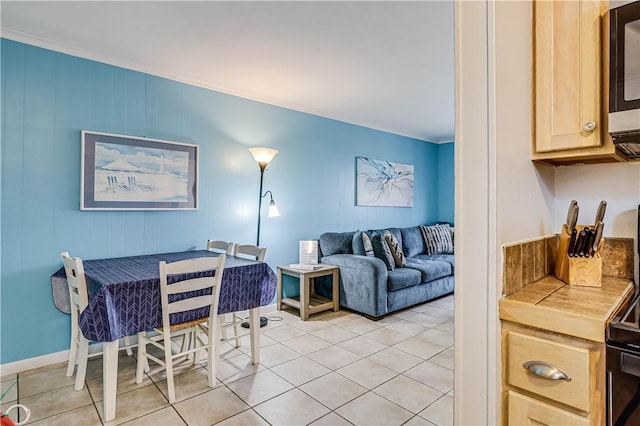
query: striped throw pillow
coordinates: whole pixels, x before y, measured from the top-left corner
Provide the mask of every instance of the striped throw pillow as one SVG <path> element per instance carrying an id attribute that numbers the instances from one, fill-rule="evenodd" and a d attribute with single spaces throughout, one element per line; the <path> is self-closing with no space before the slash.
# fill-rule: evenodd
<path id="1" fill-rule="evenodd" d="M 424 253 L 428 255 L 437 254 L 454 254 L 454 249 L 453 242 L 451 238 L 451 233 L 448 225 L 436 224 L 437 225 L 425 226 L 420 226 L 426 248 Z"/>
<path id="2" fill-rule="evenodd" d="M 362 237 L 362 241 L 366 257 L 367 256 L 374 257 L 374 251 L 373 246 L 371 240 L 367 234 L 365 231 L 361 232 Z"/>
<path id="3" fill-rule="evenodd" d="M 402 248 L 394 234 L 387 230 L 385 230 L 383 235 L 385 240 L 386 240 L 394 260 L 396 267 L 406 267 L 406 258 L 403 252 Z"/>

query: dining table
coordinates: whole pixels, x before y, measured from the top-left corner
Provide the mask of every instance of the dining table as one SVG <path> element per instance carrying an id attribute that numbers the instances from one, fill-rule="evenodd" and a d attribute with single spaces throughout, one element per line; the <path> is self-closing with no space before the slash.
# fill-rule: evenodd
<path id="1" fill-rule="evenodd" d="M 119 338 L 162 326 L 162 308 L 160 296 L 159 262 L 164 261 L 168 263 L 193 258 L 219 256 L 219 253 L 203 250 L 88 260 L 83 261 L 89 298 L 88 305 L 79 315 L 79 326 L 84 336 L 91 341 L 103 342 L 103 371 L 104 411 L 105 421 L 114 420 L 116 413 L 117 373 Z M 276 288 L 276 275 L 267 263 L 228 255 L 223 271 L 220 293 L 218 314 L 222 314 L 248 310 L 250 334 L 252 364 L 258 364 L 260 357 L 260 307 L 270 304 L 274 299 Z M 68 310 L 68 293 L 65 302 L 64 291 L 59 290 L 66 281 L 65 269 L 61 268 L 51 276 L 54 304 L 62 311 Z M 205 307 L 200 311 L 189 311 L 172 316 L 172 322 L 176 323 L 207 316 L 209 308 Z M 203 271 L 189 277 L 205 276 L 213 271 Z M 172 276 L 174 282 L 187 277 Z"/>

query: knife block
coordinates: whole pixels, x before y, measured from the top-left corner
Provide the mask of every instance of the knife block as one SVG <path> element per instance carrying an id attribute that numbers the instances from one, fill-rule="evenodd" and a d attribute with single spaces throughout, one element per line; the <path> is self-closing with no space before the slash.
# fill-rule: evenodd
<path id="1" fill-rule="evenodd" d="M 601 287 L 602 283 L 602 259 L 600 254 L 605 238 L 601 238 L 596 254 L 588 258 L 582 257 L 569 257 L 568 253 L 570 242 L 570 236 L 567 226 L 563 225 L 556 257 L 556 261 L 555 274 L 557 278 L 571 285 L 594 287 Z M 578 233 L 584 228 L 590 225 L 576 225 L 576 229 Z"/>

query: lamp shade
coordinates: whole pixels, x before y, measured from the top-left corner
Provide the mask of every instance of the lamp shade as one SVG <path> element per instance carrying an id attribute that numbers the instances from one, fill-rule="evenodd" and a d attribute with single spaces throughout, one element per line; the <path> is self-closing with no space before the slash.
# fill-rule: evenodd
<path id="1" fill-rule="evenodd" d="M 256 162 L 260 164 L 260 163 L 267 164 L 272 161 L 273 158 L 278 154 L 278 150 L 267 148 L 249 148 L 249 150 L 253 156 Z"/>
<path id="2" fill-rule="evenodd" d="M 278 208 L 274 200 L 272 199 L 271 198 L 268 209 L 268 217 L 279 217 L 280 215 Z"/>

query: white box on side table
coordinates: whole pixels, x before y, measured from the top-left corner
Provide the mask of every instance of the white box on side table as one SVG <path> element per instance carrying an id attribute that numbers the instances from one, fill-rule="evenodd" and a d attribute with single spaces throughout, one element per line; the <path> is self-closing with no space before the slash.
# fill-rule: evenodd
<path id="1" fill-rule="evenodd" d="M 299 309 L 301 320 L 307 320 L 309 315 L 331 309 L 336 313 L 339 309 L 339 268 L 335 266 L 318 264 L 318 269 L 312 270 L 305 270 L 293 268 L 288 265 L 283 265 L 277 266 L 277 309 L 281 310 L 283 304 Z M 313 283 L 314 278 L 332 275 L 332 300 L 315 294 Z M 283 275 L 289 275 L 299 278 L 300 292 L 299 298 L 283 298 Z"/>

